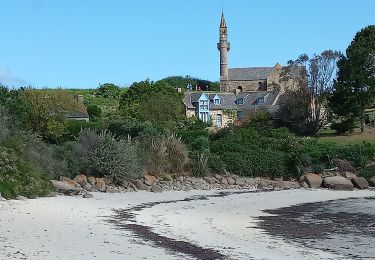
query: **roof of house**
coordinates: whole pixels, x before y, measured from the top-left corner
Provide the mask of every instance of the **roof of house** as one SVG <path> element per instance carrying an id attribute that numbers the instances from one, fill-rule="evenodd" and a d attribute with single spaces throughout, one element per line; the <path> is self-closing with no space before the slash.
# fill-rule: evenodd
<path id="1" fill-rule="evenodd" d="M 280 92 L 272 91 L 261 91 L 257 92 L 242 92 L 237 95 L 237 99 L 242 98 L 244 98 L 244 101 L 242 105 L 237 105 L 238 109 L 241 110 L 257 110 L 260 108 L 264 108 L 268 110 L 271 112 L 275 110 L 276 106 L 277 100 L 280 94 Z M 265 103 L 259 104 L 257 103 L 259 98 L 263 98 L 264 102 Z"/>
<path id="2" fill-rule="evenodd" d="M 198 102 L 199 99 L 203 93 L 207 94 L 209 98 L 210 102 L 210 109 L 231 109 L 236 108 L 236 97 L 234 93 L 230 92 L 218 92 L 214 93 L 204 92 L 185 92 L 184 99 L 183 101 L 187 108 L 195 109 L 193 108 L 195 108 L 193 104 L 194 103 Z M 220 104 L 214 104 L 214 97 L 217 95 L 220 99 Z"/>
<path id="3" fill-rule="evenodd" d="M 236 98 L 236 97 L 234 93 L 228 92 L 220 92 L 222 93 L 209 94 L 210 104 L 210 108 L 214 110 L 221 109 L 235 109 L 236 107 L 236 102 L 235 104 Z M 216 95 L 220 97 L 220 104 L 215 104 L 214 102 L 214 98 Z"/>
<path id="4" fill-rule="evenodd" d="M 262 108 L 269 110 L 271 112 L 276 109 L 277 100 L 281 92 L 271 91 L 258 91 L 256 92 L 241 92 L 236 95 L 231 92 L 219 92 L 215 93 L 201 92 L 185 92 L 184 101 L 185 106 L 190 109 L 195 109 L 194 103 L 197 103 L 202 95 L 204 93 L 208 95 L 210 102 L 210 109 L 214 110 L 227 109 L 252 110 L 256 110 Z M 220 97 L 220 104 L 214 104 L 214 98 L 216 95 Z M 243 104 L 237 104 L 236 100 L 243 98 L 244 100 Z M 260 97 L 264 99 L 264 103 L 260 104 L 256 103 Z"/>
<path id="5" fill-rule="evenodd" d="M 237 68 L 232 68 L 228 69 L 228 80 L 242 80 L 246 81 L 259 80 L 265 80 L 272 70 L 277 69 L 285 69 L 289 75 L 293 77 L 297 77 L 301 75 L 301 71 L 302 73 L 304 69 L 305 71 L 305 66 L 293 66 L 289 67 L 289 66 L 284 67 L 279 64 L 277 64 L 273 67 L 259 67 Z M 279 65 L 279 68 L 275 67 Z"/>
<path id="6" fill-rule="evenodd" d="M 75 112 L 70 112 L 66 114 L 67 118 L 89 118 L 89 116 L 87 112 L 88 111 L 73 111 Z"/>
<path id="7" fill-rule="evenodd" d="M 251 67 L 249 68 L 232 68 L 228 70 L 228 80 L 262 80 L 267 79 L 267 75 L 273 70 L 273 67 Z"/>

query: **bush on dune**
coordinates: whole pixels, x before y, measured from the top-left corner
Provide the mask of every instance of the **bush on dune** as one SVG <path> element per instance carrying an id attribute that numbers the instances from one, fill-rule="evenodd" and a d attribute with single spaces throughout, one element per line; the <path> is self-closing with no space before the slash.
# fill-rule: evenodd
<path id="1" fill-rule="evenodd" d="M 81 172 L 92 175 L 110 177 L 116 182 L 121 183 L 122 180 L 129 178 L 134 178 L 139 176 L 141 170 L 135 145 L 127 140 L 116 138 L 112 133 L 107 130 L 103 130 L 98 133 L 96 131 L 89 129 L 84 129 L 81 132 L 76 142 L 72 144 L 71 163 L 70 169 L 75 169 L 75 173 L 77 174 Z"/>

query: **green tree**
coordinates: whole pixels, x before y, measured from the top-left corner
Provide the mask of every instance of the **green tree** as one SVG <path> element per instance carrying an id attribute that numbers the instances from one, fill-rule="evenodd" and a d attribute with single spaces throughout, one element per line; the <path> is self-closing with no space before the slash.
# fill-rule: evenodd
<path id="1" fill-rule="evenodd" d="M 67 120 L 66 116 L 69 112 L 80 111 L 84 109 L 84 105 L 81 103 L 76 101 L 68 91 L 60 89 L 56 90 L 46 90 L 48 89 L 38 90 L 29 88 L 24 90 L 20 90 L 18 99 L 28 108 L 27 111 L 22 111 L 22 120 L 26 127 L 38 133 L 46 140 L 53 142 L 59 137 L 63 135 Z"/>
<path id="2" fill-rule="evenodd" d="M 182 98 L 182 94 L 177 92 L 175 88 L 163 82 L 154 82 L 148 80 L 135 83 L 122 95 L 120 102 L 120 109 L 124 116 L 135 118 L 142 121 L 150 121 L 150 122 L 162 124 L 169 121 L 175 122 L 184 118 Z"/>
<path id="3" fill-rule="evenodd" d="M 210 91 L 219 91 L 220 87 L 220 83 L 218 82 L 214 82 L 193 77 L 188 76 L 182 77 L 184 76 L 170 76 L 165 78 L 158 81 L 158 82 L 162 82 L 172 86 L 176 88 L 180 88 L 185 89 L 189 83 L 194 89 L 197 85 L 201 90 Z"/>
<path id="4" fill-rule="evenodd" d="M 100 118 L 102 114 L 102 111 L 100 107 L 96 105 L 89 105 L 87 108 L 87 112 L 89 115 L 91 120 L 96 120 Z"/>
<path id="5" fill-rule="evenodd" d="M 338 77 L 334 84 L 332 95 L 329 100 L 329 105 L 338 121 L 333 124 L 333 128 L 339 132 L 344 133 L 352 130 L 356 127 L 357 123 L 361 123 L 361 130 L 364 131 L 365 109 L 373 104 L 375 95 L 375 25 L 370 25 L 358 32 L 349 46 L 346 51 L 346 56 L 342 56 L 338 63 Z"/>
<path id="6" fill-rule="evenodd" d="M 295 89 L 288 89 L 285 94 L 280 103 L 280 109 L 279 118 L 283 125 L 288 127 L 295 132 L 301 134 L 315 134 L 327 120 L 327 115 L 329 111 L 326 109 L 327 97 L 331 90 L 337 67 L 336 63 L 341 54 L 338 51 L 327 50 L 318 55 L 316 53 L 310 58 L 305 54 L 300 55 L 295 61 L 288 61 L 289 65 L 283 72 L 282 80 L 292 81 L 295 85 Z"/>
<path id="7" fill-rule="evenodd" d="M 121 91 L 120 87 L 111 83 L 107 83 L 100 85 L 96 92 L 99 95 L 105 98 L 113 98 L 117 99 L 120 98 L 120 93 Z"/>

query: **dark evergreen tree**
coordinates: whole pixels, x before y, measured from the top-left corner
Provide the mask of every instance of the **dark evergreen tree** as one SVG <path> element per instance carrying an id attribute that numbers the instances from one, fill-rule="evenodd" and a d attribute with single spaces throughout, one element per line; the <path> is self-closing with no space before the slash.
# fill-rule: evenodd
<path id="1" fill-rule="evenodd" d="M 340 133 L 352 131 L 356 127 L 358 123 L 361 123 L 361 130 L 364 131 L 364 115 L 365 109 L 373 104 L 375 96 L 375 25 L 371 25 L 359 31 L 346 51 L 346 57 L 342 56 L 338 63 L 338 77 L 334 84 L 332 96 L 329 99 L 329 105 L 336 117 L 336 121 L 331 127 Z"/>

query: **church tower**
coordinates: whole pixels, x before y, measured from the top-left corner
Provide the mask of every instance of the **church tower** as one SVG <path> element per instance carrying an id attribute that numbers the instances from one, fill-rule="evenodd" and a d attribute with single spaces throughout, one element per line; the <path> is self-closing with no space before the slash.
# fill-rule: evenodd
<path id="1" fill-rule="evenodd" d="M 217 43 L 217 47 L 220 52 L 220 91 L 226 91 L 226 87 L 228 79 L 228 52 L 230 49 L 230 44 L 227 39 L 227 28 L 223 12 L 222 12 L 219 30 L 219 43 Z"/>

